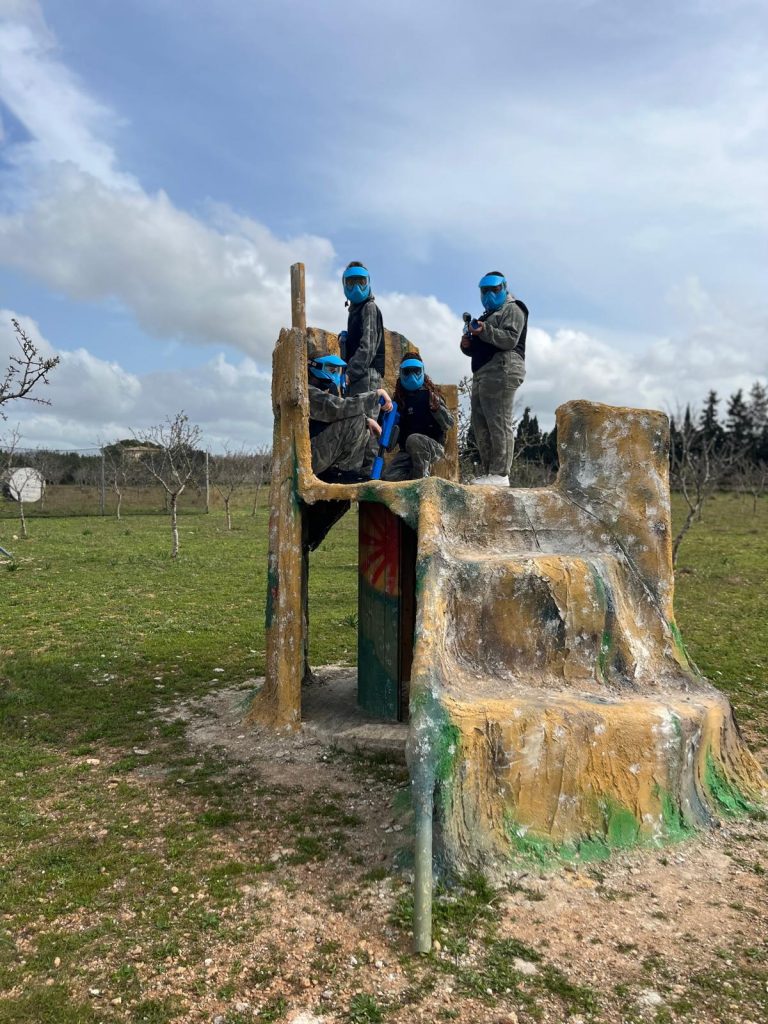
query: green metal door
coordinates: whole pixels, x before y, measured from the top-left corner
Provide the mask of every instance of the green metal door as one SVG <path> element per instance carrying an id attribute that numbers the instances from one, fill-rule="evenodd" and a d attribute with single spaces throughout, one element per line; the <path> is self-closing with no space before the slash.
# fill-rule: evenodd
<path id="1" fill-rule="evenodd" d="M 376 503 L 364 502 L 359 505 L 359 591 L 358 614 L 358 704 L 372 717 L 400 721 L 407 717 L 408 687 L 410 675 L 415 614 L 415 573 L 416 533 L 387 508 Z"/>

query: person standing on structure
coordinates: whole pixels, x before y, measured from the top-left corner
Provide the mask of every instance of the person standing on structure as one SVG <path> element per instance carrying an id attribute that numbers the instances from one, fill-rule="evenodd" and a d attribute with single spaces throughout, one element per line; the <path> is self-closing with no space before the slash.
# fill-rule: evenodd
<path id="1" fill-rule="evenodd" d="M 353 260 L 345 269 L 342 276 L 344 294 L 349 308 L 347 329 L 339 335 L 342 358 L 346 361 L 347 396 L 352 397 L 378 389 L 384 373 L 385 353 L 383 319 L 371 293 L 370 274 L 362 263 Z"/>
<path id="2" fill-rule="evenodd" d="M 466 326 L 460 342 L 462 352 L 471 358 L 472 373 L 471 406 L 471 425 L 480 456 L 483 473 L 474 483 L 508 486 L 514 451 L 513 407 L 515 395 L 525 376 L 525 353 L 528 319 L 528 309 L 524 303 L 509 293 L 505 276 L 496 270 L 485 275 L 479 282 L 481 299 L 485 312 L 475 321 L 465 314 Z"/>

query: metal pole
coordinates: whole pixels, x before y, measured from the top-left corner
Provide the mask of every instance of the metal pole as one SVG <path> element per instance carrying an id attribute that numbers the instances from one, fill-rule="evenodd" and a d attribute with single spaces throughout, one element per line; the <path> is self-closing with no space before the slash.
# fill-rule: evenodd
<path id="1" fill-rule="evenodd" d="M 430 953 L 432 946 L 432 907 L 433 885 L 432 845 L 433 835 L 433 786 L 424 787 L 422 779 L 416 778 L 414 788 L 415 820 L 414 906 L 413 929 L 413 943 L 414 953 Z"/>
<path id="2" fill-rule="evenodd" d="M 105 479 L 105 454 L 102 448 L 101 455 L 100 491 L 100 515 L 105 515 L 105 492 L 106 488 Z"/>
<path id="3" fill-rule="evenodd" d="M 210 508 L 210 490 L 209 467 L 209 453 L 206 449 L 205 456 L 205 512 L 209 514 Z"/>
<path id="4" fill-rule="evenodd" d="M 291 304 L 292 326 L 306 332 L 305 284 L 305 268 L 303 263 L 296 263 L 290 267 L 291 293 Z"/>

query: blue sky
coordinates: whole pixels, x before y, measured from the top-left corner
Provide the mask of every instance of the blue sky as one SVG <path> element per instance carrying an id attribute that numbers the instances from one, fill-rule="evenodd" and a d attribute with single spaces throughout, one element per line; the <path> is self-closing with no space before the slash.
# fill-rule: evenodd
<path id="1" fill-rule="evenodd" d="M 183 407 L 215 448 L 270 439 L 269 358 L 279 327 L 289 321 L 288 267 L 299 258 L 307 265 L 309 322 L 338 330 L 346 319 L 338 274 L 350 258 L 367 262 L 387 325 L 419 343 L 435 379 L 453 382 L 468 369 L 457 344 L 461 312 L 478 309 L 477 280 L 487 269 L 500 268 L 532 311 L 527 380 L 518 397 L 551 426 L 556 405 L 572 397 L 673 410 L 715 388 L 724 395 L 767 375 L 768 84 L 765 4 L 746 0 L 630 3 L 551 0 L 534 5 L 451 2 L 369 4 L 176 0 L 0 0 L 0 358 L 11 349 L 9 317 L 15 315 L 63 361 L 47 392 L 53 405 L 12 409 L 26 443 L 83 447 L 157 422 Z"/>

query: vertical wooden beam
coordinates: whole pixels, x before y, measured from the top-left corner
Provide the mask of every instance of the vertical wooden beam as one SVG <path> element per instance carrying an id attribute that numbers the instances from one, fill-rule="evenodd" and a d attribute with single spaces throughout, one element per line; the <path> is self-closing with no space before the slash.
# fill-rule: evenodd
<path id="1" fill-rule="evenodd" d="M 305 269 L 303 263 L 295 263 L 290 270 L 292 327 L 306 332 L 305 280 Z"/>
<path id="2" fill-rule="evenodd" d="M 266 723 L 273 727 L 297 727 L 301 720 L 301 686 L 304 669 L 303 579 L 303 512 L 298 492 L 299 453 L 296 441 L 303 427 L 306 459 L 308 455 L 309 440 L 305 422 L 306 394 L 306 337 L 303 332 L 282 330 L 273 354 L 272 391 L 274 422 L 270 503 L 268 578 L 267 582 L 265 683 L 252 704 L 247 721 Z"/>

